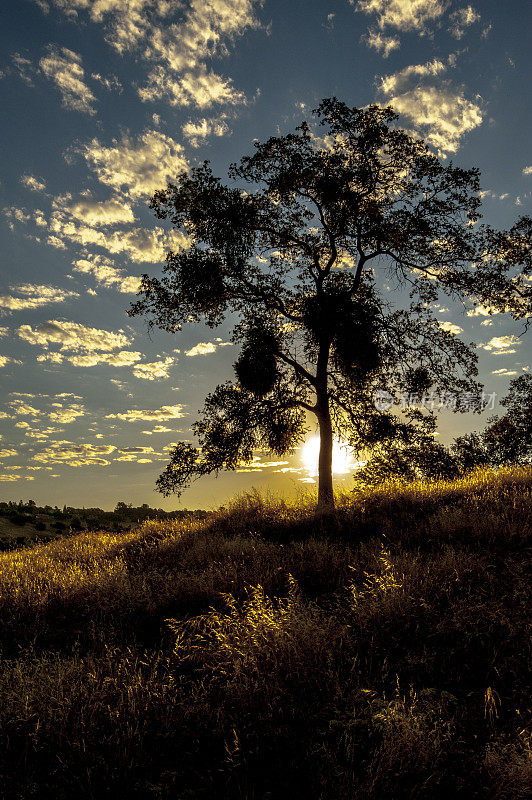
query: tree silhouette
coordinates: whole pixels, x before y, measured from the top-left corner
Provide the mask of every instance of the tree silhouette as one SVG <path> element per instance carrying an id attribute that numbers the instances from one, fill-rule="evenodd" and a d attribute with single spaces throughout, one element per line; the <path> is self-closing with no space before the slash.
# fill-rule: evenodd
<path id="1" fill-rule="evenodd" d="M 428 434 L 435 427 L 430 411 L 408 408 L 400 416 L 374 403 L 375 390 L 385 388 L 392 399 L 406 391 L 478 392 L 475 351 L 439 326 L 430 308 L 442 293 L 524 318 L 530 311 L 530 220 L 524 217 L 506 234 L 479 225 L 479 172 L 442 164 L 423 142 L 396 127 L 397 116 L 390 107 L 351 108 L 334 98 L 323 101 L 314 113 L 313 127 L 305 121 L 292 133 L 255 144 L 255 153 L 229 168 L 233 186 L 220 182 L 206 162 L 155 194 L 150 205 L 160 219 L 168 219 L 190 237 L 190 249 L 168 253 L 163 278 L 143 276 L 140 297 L 128 313 L 148 315 L 150 323 L 173 333 L 186 323 L 203 321 L 213 328 L 229 317 L 236 318 L 234 341 L 243 347 L 235 365 L 236 381 L 222 384 L 207 397 L 202 417 L 192 428 L 200 446 L 179 442 L 156 486 L 164 493 L 181 492 L 195 477 L 239 466 L 261 447 L 282 456 L 304 438 L 308 416 L 316 418 L 320 435 L 318 508 L 326 510 L 334 507 L 331 461 L 334 432 L 347 439 L 357 451 L 387 437 L 405 441 Z M 376 286 L 379 274 L 391 291 Z"/>

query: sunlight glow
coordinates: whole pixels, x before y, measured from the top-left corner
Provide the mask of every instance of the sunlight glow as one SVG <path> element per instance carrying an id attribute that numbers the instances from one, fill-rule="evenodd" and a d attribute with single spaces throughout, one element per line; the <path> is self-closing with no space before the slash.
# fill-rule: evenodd
<path id="1" fill-rule="evenodd" d="M 344 475 L 353 471 L 360 464 L 353 459 L 353 454 L 346 442 L 335 437 L 333 444 L 332 471 L 336 475 Z M 319 436 L 314 436 L 305 443 L 302 449 L 301 456 L 304 465 L 310 476 L 318 476 L 318 465 L 320 444 L 320 440 Z"/>

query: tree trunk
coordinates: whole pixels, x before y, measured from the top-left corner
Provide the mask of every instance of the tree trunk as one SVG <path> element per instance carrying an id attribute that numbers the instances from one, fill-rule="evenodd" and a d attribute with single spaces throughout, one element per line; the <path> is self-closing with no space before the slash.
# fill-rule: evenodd
<path id="1" fill-rule="evenodd" d="M 332 462 L 333 440 L 332 426 L 329 408 L 327 398 L 325 407 L 318 416 L 320 436 L 319 467 L 318 507 L 317 508 L 320 513 L 334 512 L 334 498 L 332 474 Z"/>

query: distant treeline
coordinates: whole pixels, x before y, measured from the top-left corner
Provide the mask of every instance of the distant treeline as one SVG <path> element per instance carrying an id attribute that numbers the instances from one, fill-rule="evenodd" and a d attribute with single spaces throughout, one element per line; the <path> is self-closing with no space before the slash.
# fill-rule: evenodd
<path id="1" fill-rule="evenodd" d="M 98 507 L 84 508 L 73 507 L 65 505 L 61 508 L 57 506 L 38 506 L 32 499 L 26 502 L 20 501 L 0 502 L 0 517 L 7 518 L 11 524 L 22 527 L 29 526 L 39 531 L 52 530 L 56 531 L 77 530 L 106 530 L 121 531 L 149 519 L 184 519 L 189 518 L 202 520 L 207 518 L 211 511 L 182 509 L 173 511 L 153 508 L 145 503 L 138 507 L 119 501 L 113 511 L 106 511 Z"/>

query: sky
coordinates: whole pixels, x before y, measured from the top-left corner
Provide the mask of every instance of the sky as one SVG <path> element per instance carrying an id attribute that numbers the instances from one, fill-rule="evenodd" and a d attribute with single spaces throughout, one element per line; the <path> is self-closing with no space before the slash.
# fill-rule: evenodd
<path id="1" fill-rule="evenodd" d="M 283 460 L 262 453 L 236 473 L 204 478 L 178 499 L 165 499 L 153 490 L 173 442 L 190 439 L 190 429 L 207 393 L 230 376 L 236 356 L 229 322 L 215 330 L 191 324 L 175 335 L 147 329 L 146 320 L 126 316 L 143 273 L 159 275 L 166 250 L 184 246 L 180 233 L 155 218 L 147 205 L 152 194 L 181 172 L 208 158 L 222 178 L 231 162 L 252 151 L 252 142 L 292 130 L 325 97 L 335 96 L 353 106 L 391 103 L 400 114 L 400 125 L 423 136 L 443 161 L 481 169 L 484 221 L 508 229 L 520 214 L 529 213 L 532 187 L 531 108 L 529 103 L 531 6 L 524 0 L 483 0 L 472 5 L 452 0 L 51 0 L 4 0 L 0 12 L 0 67 L 2 172 L 0 182 L 0 499 L 33 499 L 39 504 L 113 507 L 119 501 L 169 508 L 216 508 L 238 493 L 255 488 L 292 495 L 312 489 L 313 473 L 299 451 Z M 506 317 L 447 303 L 436 308 L 442 325 L 478 348 L 480 377 L 496 406 L 481 415 L 443 413 L 440 431 L 441 442 L 483 425 L 505 395 L 511 378 L 528 371 L 531 350 L 522 325 Z M 337 476 L 347 487 L 351 473 Z"/>

